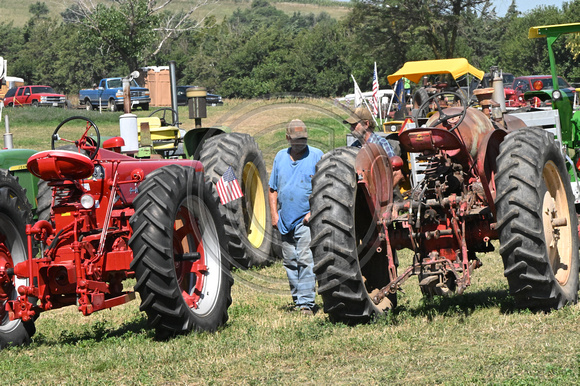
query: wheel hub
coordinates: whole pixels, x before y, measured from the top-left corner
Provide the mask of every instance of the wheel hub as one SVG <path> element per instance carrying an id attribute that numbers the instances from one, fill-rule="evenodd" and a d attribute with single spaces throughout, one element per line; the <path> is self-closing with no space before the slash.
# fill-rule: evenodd
<path id="1" fill-rule="evenodd" d="M 568 202 L 564 186 L 559 176 L 556 166 L 552 163 L 547 163 L 543 172 L 543 178 L 546 184 L 547 190 L 544 195 L 542 210 L 542 218 L 547 251 L 549 262 L 556 280 L 563 286 L 567 281 L 570 273 L 570 267 L 571 263 L 570 259 L 571 253 L 569 245 L 570 237 L 571 233 L 570 228 L 570 221 L 568 213 Z"/>
<path id="2" fill-rule="evenodd" d="M 246 228 L 248 240 L 254 248 L 260 248 L 264 241 L 266 224 L 266 199 L 264 196 L 263 187 L 257 167 L 252 162 L 248 162 L 244 167 L 242 180 L 243 184 L 242 188 L 244 193 L 244 219 L 246 223 Z"/>

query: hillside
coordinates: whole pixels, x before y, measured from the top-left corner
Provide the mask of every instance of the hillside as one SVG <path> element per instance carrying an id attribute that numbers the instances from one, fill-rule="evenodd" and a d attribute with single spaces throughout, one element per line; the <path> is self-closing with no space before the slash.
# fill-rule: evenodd
<path id="1" fill-rule="evenodd" d="M 340 19 L 346 15 L 349 10 L 349 6 L 342 2 L 327 0 L 320 1 L 286 2 L 270 1 L 276 8 L 288 14 L 292 14 L 295 12 L 300 12 L 304 14 L 312 13 L 317 14 L 324 12 L 330 14 L 332 18 Z M 2 14 L 2 21 L 6 23 L 13 22 L 14 26 L 21 27 L 27 22 L 31 15 L 29 12 L 29 6 L 39 0 L 23 0 L 18 2 L 14 2 L 6 0 L 0 0 L 0 14 Z M 237 8 L 245 9 L 250 7 L 251 0 L 218 0 L 216 3 L 200 9 L 199 14 L 202 15 L 208 14 L 215 15 L 218 21 L 232 14 Z M 49 0 L 45 2 L 50 11 L 50 16 L 56 18 L 60 18 L 60 13 L 75 2 L 68 0 L 60 1 Z M 188 0 L 175 0 L 171 7 L 176 10 L 187 8 Z"/>

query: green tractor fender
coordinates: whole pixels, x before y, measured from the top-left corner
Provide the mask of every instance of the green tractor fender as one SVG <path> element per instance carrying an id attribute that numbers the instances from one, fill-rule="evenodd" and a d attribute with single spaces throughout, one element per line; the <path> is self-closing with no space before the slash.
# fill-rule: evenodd
<path id="1" fill-rule="evenodd" d="M 13 175 L 18 178 L 19 183 L 26 191 L 27 198 L 34 211 L 36 208 L 36 197 L 38 188 L 37 186 L 39 179 L 30 173 L 27 168 L 26 164 L 28 160 L 32 155 L 37 153 L 39 151 L 28 149 L 6 149 L 0 151 L 0 169 L 6 169 Z"/>
<path id="2" fill-rule="evenodd" d="M 215 136 L 229 132 L 229 130 L 221 128 L 215 127 L 211 127 L 207 128 L 197 128 L 189 130 L 183 137 L 183 144 L 186 157 L 192 159 L 199 160 L 201 151 L 203 144 L 206 140 Z"/>

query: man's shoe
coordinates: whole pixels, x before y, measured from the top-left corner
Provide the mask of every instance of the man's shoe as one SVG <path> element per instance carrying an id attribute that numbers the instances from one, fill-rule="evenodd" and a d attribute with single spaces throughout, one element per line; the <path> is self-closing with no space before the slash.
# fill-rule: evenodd
<path id="1" fill-rule="evenodd" d="M 314 314 L 313 310 L 311 308 L 307 307 L 301 307 L 300 311 L 302 315 L 309 316 L 313 316 Z"/>

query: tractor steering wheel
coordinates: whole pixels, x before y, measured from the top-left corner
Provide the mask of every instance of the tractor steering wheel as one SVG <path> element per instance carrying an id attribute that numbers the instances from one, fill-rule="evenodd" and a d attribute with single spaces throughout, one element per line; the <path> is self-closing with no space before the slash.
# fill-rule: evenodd
<path id="1" fill-rule="evenodd" d="M 66 119 L 57 126 L 51 137 L 51 147 L 53 151 L 56 147 L 56 142 L 60 140 L 64 142 L 73 143 L 78 148 L 79 152 L 86 152 L 90 159 L 93 160 L 97 155 L 100 145 L 100 133 L 98 128 L 95 123 L 86 117 L 78 116 L 74 116 Z M 86 126 L 83 134 L 79 140 L 70 140 L 57 135 L 63 125 L 72 120 L 81 120 L 86 122 Z M 92 128 L 96 134 L 92 136 L 87 135 Z"/>
<path id="2" fill-rule="evenodd" d="M 162 112 L 162 116 L 160 117 L 161 125 L 164 126 L 176 126 L 177 121 L 176 123 L 177 112 L 173 109 L 168 107 L 164 107 L 156 110 L 151 113 L 150 113 L 148 117 L 152 117 Z M 166 119 L 166 114 L 167 114 L 170 113 L 171 115 L 171 122 L 169 125 Z"/>
<path id="3" fill-rule="evenodd" d="M 462 95 L 456 92 L 445 91 L 434 94 L 424 101 L 417 111 L 418 111 L 415 117 L 415 121 L 422 116 L 426 116 L 428 114 L 423 112 L 428 110 L 428 108 L 433 101 L 436 106 L 436 110 L 439 114 L 439 117 L 430 125 L 434 127 L 447 122 L 453 118 L 459 117 L 458 119 L 450 124 L 452 126 L 447 130 L 451 131 L 455 130 L 463 121 L 467 113 L 468 105 Z M 440 97 L 446 96 L 453 95 L 455 101 L 460 101 L 462 109 L 459 113 L 446 114 L 443 109 L 448 107 L 441 108 Z"/>

